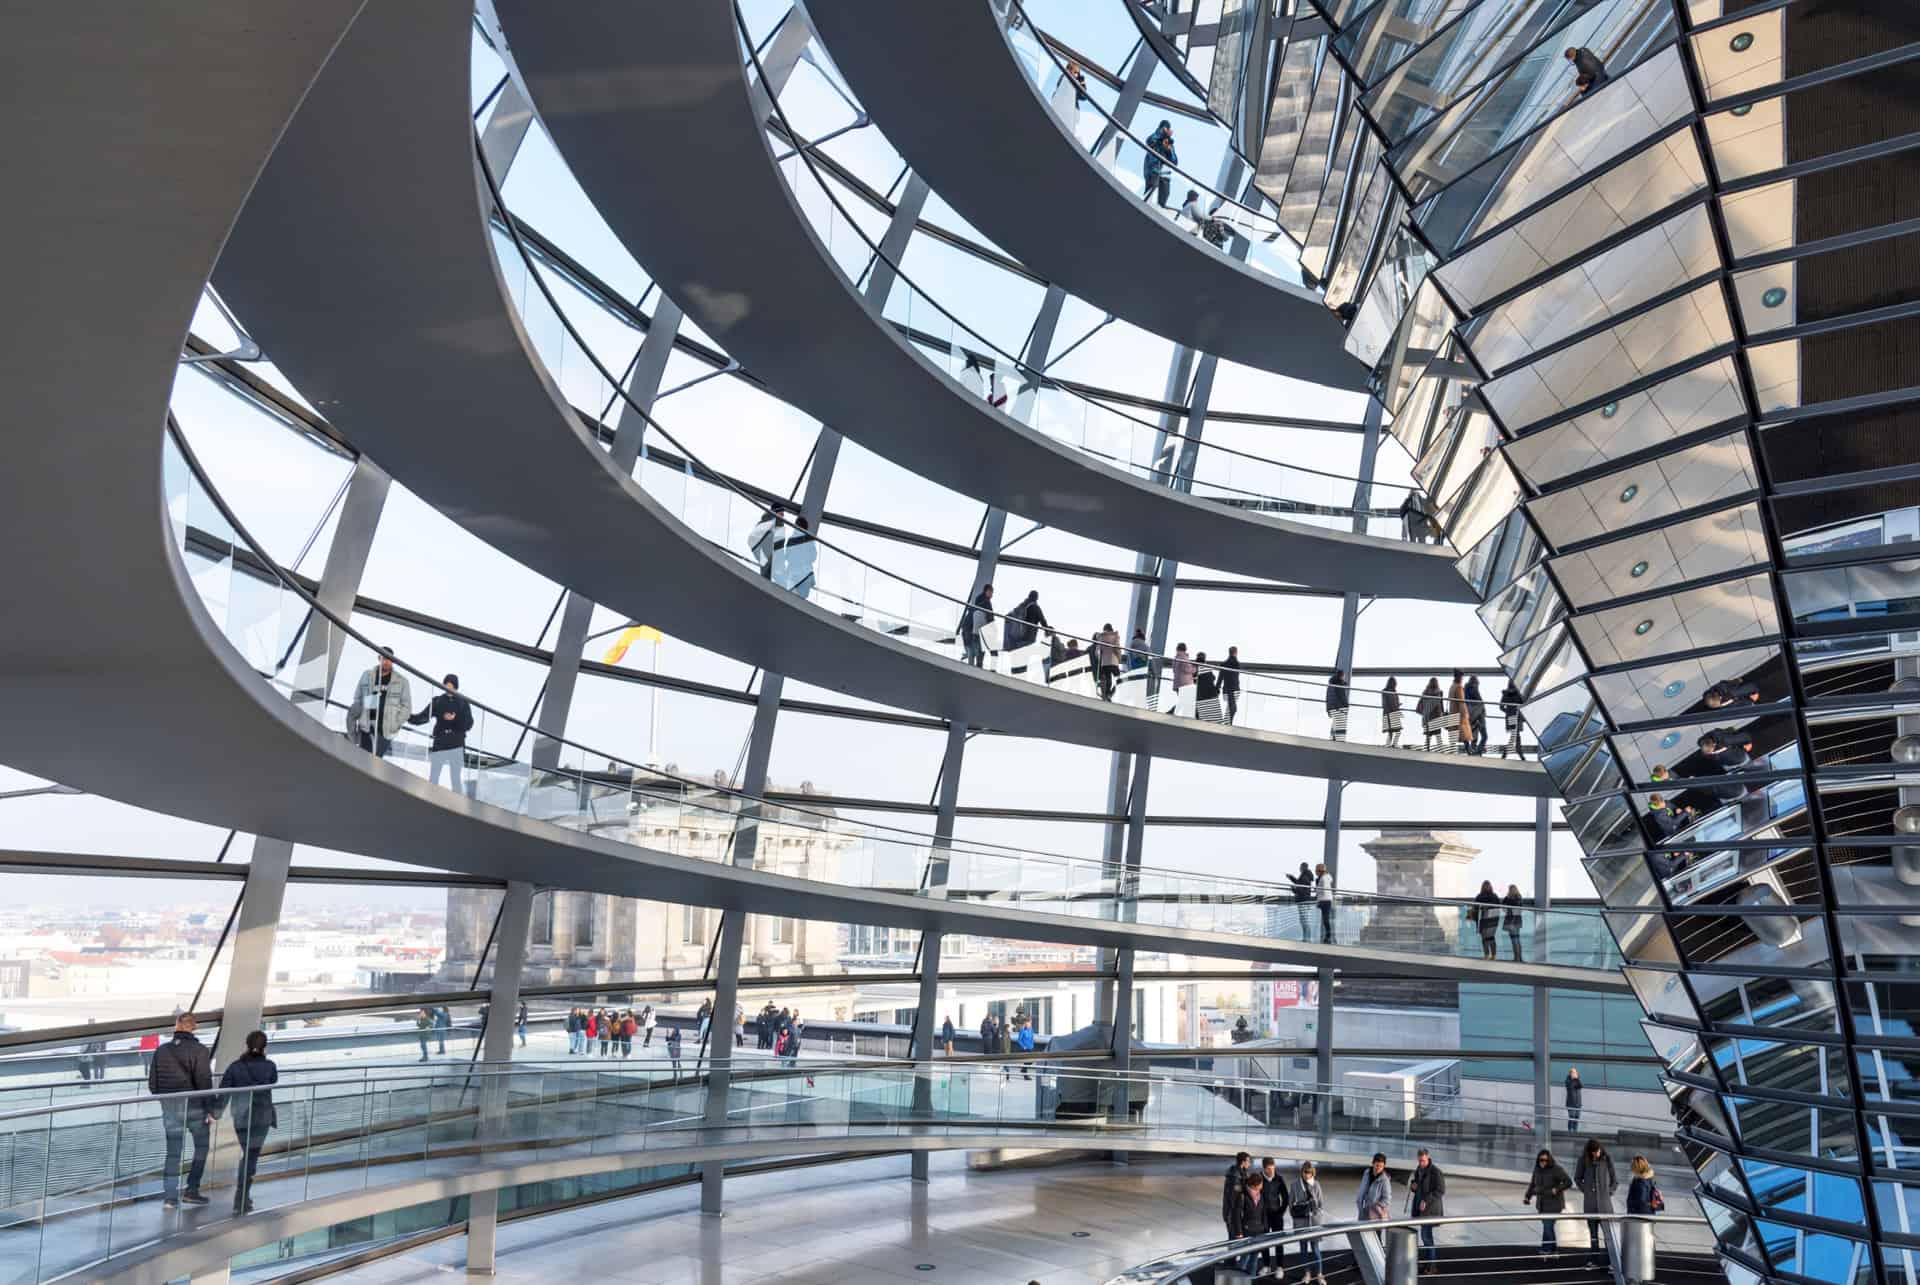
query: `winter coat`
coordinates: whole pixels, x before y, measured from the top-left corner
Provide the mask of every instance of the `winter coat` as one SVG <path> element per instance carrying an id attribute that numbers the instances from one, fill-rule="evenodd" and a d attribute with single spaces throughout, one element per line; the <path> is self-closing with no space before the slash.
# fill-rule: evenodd
<path id="1" fill-rule="evenodd" d="M 1349 685 L 1344 681 L 1331 681 L 1326 688 L 1325 707 L 1329 713 L 1347 709 L 1349 705 Z"/>
<path id="2" fill-rule="evenodd" d="M 1583 1213 L 1607 1213 L 1613 1211 L 1613 1196 L 1617 1186 L 1616 1172 L 1610 1157 L 1603 1152 L 1599 1158 L 1591 1159 L 1583 1152 L 1576 1167 L 1575 1182 L 1583 1197 Z"/>
<path id="3" fill-rule="evenodd" d="M 1212 667 L 1199 669 L 1196 675 L 1196 700 L 1201 702 L 1217 700 L 1220 694 L 1219 675 Z"/>
<path id="4" fill-rule="evenodd" d="M 266 1131 L 277 1125 L 277 1114 L 270 1086 L 278 1081 L 277 1065 L 263 1054 L 247 1052 L 227 1066 L 220 1081 L 222 1089 L 254 1087 L 254 1091 L 230 1094 L 226 1100 L 232 1111 L 232 1121 L 235 1131 L 256 1147 Z"/>
<path id="5" fill-rule="evenodd" d="M 1657 1185 L 1651 1178 L 1633 1177 L 1630 1181 L 1626 1201 L 1626 1212 L 1630 1214 L 1651 1215 L 1661 1212 L 1654 1202 L 1659 1195 Z"/>
<path id="6" fill-rule="evenodd" d="M 1244 1190 L 1245 1178 L 1251 1170 L 1243 1170 L 1237 1162 L 1231 1162 L 1226 1170 L 1223 1187 L 1222 1217 L 1231 1229 L 1233 1224 L 1235 1205 Z"/>
<path id="7" fill-rule="evenodd" d="M 1030 645 L 1039 638 L 1041 630 L 1048 626 L 1046 615 L 1035 598 L 1028 598 L 1012 613 L 1005 630 L 1004 645 L 1007 651 Z"/>
<path id="8" fill-rule="evenodd" d="M 1401 705 L 1399 694 L 1397 690 L 1382 690 L 1381 695 L 1381 706 L 1383 713 L 1391 713 L 1400 711 Z"/>
<path id="9" fill-rule="evenodd" d="M 1287 877 L 1292 889 L 1293 899 L 1296 903 L 1304 903 L 1313 899 L 1314 882 L 1310 873 L 1306 874 L 1297 872 Z"/>
<path id="10" fill-rule="evenodd" d="M 1445 702 L 1438 693 L 1423 693 L 1417 704 L 1417 713 L 1423 725 L 1434 723 L 1442 717 L 1445 711 Z"/>
<path id="11" fill-rule="evenodd" d="M 959 632 L 963 638 L 969 639 L 977 637 L 981 629 L 990 617 L 991 611 L 990 603 L 984 591 L 963 609 L 959 624 Z"/>
<path id="12" fill-rule="evenodd" d="M 1522 927 L 1524 900 L 1516 893 L 1512 893 L 1502 899 L 1505 907 L 1503 926 L 1509 932 L 1516 932 Z"/>
<path id="13" fill-rule="evenodd" d="M 1177 164 L 1177 153 L 1171 141 L 1170 132 L 1156 128 L 1146 141 L 1145 147 L 1146 153 L 1143 163 L 1143 177 L 1157 177 L 1163 173 L 1168 163 Z"/>
<path id="14" fill-rule="evenodd" d="M 189 1032 L 175 1032 L 171 1041 L 156 1048 L 150 1060 L 148 1070 L 148 1089 L 154 1095 L 197 1092 L 201 1095 L 187 1100 L 187 1111 L 218 1115 L 221 1101 L 207 1092 L 213 1088 L 210 1050 Z"/>
<path id="15" fill-rule="evenodd" d="M 1583 1082 L 1570 1072 L 1564 1081 L 1565 1095 L 1565 1106 L 1570 1109 L 1581 1107 L 1583 1088 Z"/>
<path id="16" fill-rule="evenodd" d="M 1258 1199 L 1249 1191 L 1243 1189 L 1229 1206 L 1227 1220 L 1229 1234 L 1233 1239 L 1264 1235 L 1271 1230 L 1266 1202 L 1262 1199 Z"/>
<path id="17" fill-rule="evenodd" d="M 1438 1166 L 1430 1160 L 1426 1167 L 1416 1167 L 1409 1180 L 1409 1217 L 1445 1217 L 1444 1199 L 1446 1190 L 1444 1174 Z"/>
<path id="18" fill-rule="evenodd" d="M 1535 1165 L 1523 1198 L 1534 1204 L 1540 1214 L 1558 1214 L 1565 1211 L 1565 1194 L 1573 1185 L 1563 1168 L 1556 1163 L 1545 1169 Z"/>
<path id="19" fill-rule="evenodd" d="M 1474 903 L 1470 910 L 1470 916 L 1477 925 L 1481 936 L 1490 938 L 1495 935 L 1502 914 L 1500 897 L 1491 891 L 1483 891 L 1474 897 Z"/>
<path id="20" fill-rule="evenodd" d="M 465 747 L 466 734 L 474 724 L 471 704 L 464 696 L 444 691 L 432 699 L 426 708 L 410 716 L 406 721 L 412 726 L 431 722 L 431 749 L 435 752 Z"/>
<path id="21" fill-rule="evenodd" d="M 383 739 L 390 739 L 398 734 L 412 710 L 409 686 L 405 675 L 396 667 L 389 676 L 385 700 L 379 709 L 380 726 L 377 734 Z M 353 694 L 349 716 L 355 729 L 364 733 L 373 729 L 373 715 L 367 708 L 368 696 L 377 690 L 378 664 L 361 673 Z"/>
<path id="22" fill-rule="evenodd" d="M 1317 1179 L 1309 1180 L 1296 1175 L 1288 1185 L 1288 1207 L 1296 1230 L 1321 1225 L 1324 1220 L 1325 1210 L 1324 1197 Z"/>
<path id="23" fill-rule="evenodd" d="M 1390 1217 L 1391 1193 L 1391 1180 L 1387 1173 L 1373 1174 L 1370 1170 L 1362 1174 L 1355 1201 L 1357 1217 L 1363 1220 L 1384 1220 Z"/>
<path id="24" fill-rule="evenodd" d="M 1221 663 L 1222 692 L 1238 695 L 1241 689 L 1241 661 L 1236 657 L 1230 656 Z"/>
<path id="25" fill-rule="evenodd" d="M 1172 664 L 1173 688 L 1177 692 L 1193 683 L 1196 669 L 1195 663 L 1188 657 L 1176 656 Z"/>
<path id="26" fill-rule="evenodd" d="M 1097 632 L 1094 638 L 1095 664 L 1104 667 L 1117 668 L 1121 665 L 1122 659 L 1119 634 L 1116 629 Z"/>

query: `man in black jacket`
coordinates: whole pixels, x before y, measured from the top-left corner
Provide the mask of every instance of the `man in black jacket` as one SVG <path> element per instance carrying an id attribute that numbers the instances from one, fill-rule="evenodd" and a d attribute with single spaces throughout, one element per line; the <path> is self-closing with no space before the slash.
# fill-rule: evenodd
<path id="1" fill-rule="evenodd" d="M 1278 1174 L 1276 1161 L 1271 1156 L 1261 1159 L 1260 1169 L 1262 1206 L 1268 1233 L 1284 1230 L 1288 1206 L 1287 1181 Z M 1272 1265 L 1276 1276 L 1283 1274 L 1281 1270 L 1284 1265 L 1284 1248 L 1276 1246 L 1265 1252 L 1266 1261 Z"/>
<path id="2" fill-rule="evenodd" d="M 1226 1226 L 1228 1239 L 1240 1235 L 1235 1229 L 1240 1198 L 1243 1194 L 1251 1160 L 1250 1152 L 1238 1152 L 1224 1175 L 1222 1217 Z"/>
<path id="3" fill-rule="evenodd" d="M 155 1051 L 148 1068 L 148 1088 L 153 1095 L 195 1094 L 190 1097 L 173 1097 L 162 1104 L 162 1121 L 165 1138 L 165 1163 L 163 1171 L 163 1207 L 174 1208 L 182 1203 L 199 1206 L 210 1202 L 199 1192 L 208 1153 L 210 1123 L 218 1116 L 218 1100 L 212 1093 L 211 1052 L 196 1039 L 197 1020 L 190 1012 L 177 1016 L 172 1040 Z M 179 1170 L 187 1134 L 193 1138 L 193 1151 L 184 1194 L 179 1189 Z"/>
<path id="4" fill-rule="evenodd" d="M 1564 1082 L 1565 1104 L 1569 1132 L 1577 1132 L 1581 1115 L 1583 1092 L 1583 1086 L 1577 1067 L 1570 1068 Z"/>
<path id="5" fill-rule="evenodd" d="M 407 721 L 411 726 L 431 722 L 430 767 L 430 783 L 438 783 L 443 770 L 449 774 L 449 787 L 458 792 L 464 792 L 464 754 L 466 734 L 474 724 L 470 701 L 459 694 L 458 675 L 448 673 L 443 680 L 443 692 L 435 696 L 426 708 L 410 716 Z"/>
<path id="6" fill-rule="evenodd" d="M 1445 1216 L 1444 1198 L 1446 1191 L 1444 1174 L 1432 1160 L 1428 1150 L 1422 1147 L 1417 1153 L 1416 1166 L 1409 1179 L 1409 1218 L 1439 1218 Z M 1434 1226 L 1419 1227 L 1420 1255 L 1425 1271 L 1438 1261 Z"/>

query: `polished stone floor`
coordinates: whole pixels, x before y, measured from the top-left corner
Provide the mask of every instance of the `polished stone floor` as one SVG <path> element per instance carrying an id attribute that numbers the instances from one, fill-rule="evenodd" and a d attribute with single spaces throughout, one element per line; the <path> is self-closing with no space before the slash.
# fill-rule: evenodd
<path id="1" fill-rule="evenodd" d="M 734 1285 L 738 1283 L 893 1285 L 909 1280 L 934 1285 L 1022 1285 L 1097 1285 L 1136 1263 L 1219 1238 L 1222 1159 L 1151 1159 L 1125 1167 L 1096 1162 L 972 1172 L 959 1155 L 935 1155 L 930 1184 L 911 1183 L 902 1157 L 728 1180 L 726 1216 L 702 1218 L 694 1189 L 669 1190 L 502 1226 L 496 1281 L 541 1282 L 589 1276 L 624 1285 Z M 465 1239 L 456 1237 L 331 1278 L 361 1282 L 442 1282 L 464 1273 Z M 1522 1213 L 1518 1186 L 1450 1179 L 1448 1214 Z M 1350 1210 L 1357 1175 L 1323 1169 L 1322 1185 L 1335 1212 Z M 1483 1241 L 1531 1238 L 1535 1224 L 1448 1232 L 1449 1239 Z"/>

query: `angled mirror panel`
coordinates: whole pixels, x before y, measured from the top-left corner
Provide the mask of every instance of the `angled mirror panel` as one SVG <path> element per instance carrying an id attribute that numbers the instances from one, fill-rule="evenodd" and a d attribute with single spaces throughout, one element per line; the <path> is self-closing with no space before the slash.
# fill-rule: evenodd
<path id="1" fill-rule="evenodd" d="M 1830 848 L 1828 855 L 1828 876 L 1832 884 L 1835 906 L 1843 908 L 1903 908 L 1920 917 L 1920 843 L 1894 843 L 1883 846 Z"/>
<path id="2" fill-rule="evenodd" d="M 1796 624 L 1853 620 L 1871 621 L 1875 617 L 1920 614 L 1920 557 L 1788 573 L 1781 577 Z"/>
<path id="3" fill-rule="evenodd" d="M 1820 333 L 1806 338 L 1754 345 L 1748 354 L 1763 415 L 1804 406 L 1815 407 L 1851 398 L 1893 393 L 1902 394 L 1920 384 L 1920 318 L 1908 316 Z"/>
<path id="4" fill-rule="evenodd" d="M 1436 270 L 1451 297 L 1468 311 L 1476 311 L 1489 300 L 1539 276 L 1704 189 L 1706 173 L 1690 131 L 1676 131 L 1668 135 L 1469 249 Z"/>
<path id="5" fill-rule="evenodd" d="M 1697 1032 L 1650 1021 L 1642 1021 L 1641 1027 L 1656 1057 L 1660 1058 L 1670 1072 L 1710 1081 L 1717 1081 L 1716 1064 L 1711 1060 Z"/>
<path id="6" fill-rule="evenodd" d="M 1718 973 L 1698 973 L 1690 979 L 1701 1018 L 1717 1026 L 1766 1027 L 1815 1034 L 1840 1034 L 1840 1025 L 1833 984 L 1816 978 L 1726 975 Z"/>
<path id="7" fill-rule="evenodd" d="M 1638 664 L 1656 657 L 1757 640 L 1778 633 L 1778 620 L 1767 576 L 1758 575 L 1681 592 L 1625 606 L 1603 609 L 1571 620 L 1585 652 L 1598 665 Z"/>
<path id="8" fill-rule="evenodd" d="M 1776 907 L 1784 904 L 1779 893 L 1765 881 L 1756 881 L 1739 888 L 1725 905 L 1742 907 L 1742 912 L 1709 913 L 1692 908 L 1674 911 L 1668 919 L 1672 935 L 1689 966 L 1722 970 L 1758 966 L 1824 969 L 1831 957 L 1825 924 L 1817 910 L 1800 911 L 1750 910 L 1755 907 Z"/>
<path id="9" fill-rule="evenodd" d="M 1874 914 L 1856 911 L 1841 911 L 1834 916 L 1838 928 L 1845 967 L 1849 973 L 1912 973 L 1915 954 L 1920 954 L 1920 924 L 1906 922 L 1920 917 L 1895 913 Z"/>
<path id="10" fill-rule="evenodd" d="M 1510 648 L 1562 619 L 1566 610 L 1565 600 L 1555 589 L 1543 563 L 1513 582 L 1476 609 L 1483 623 L 1500 648 Z"/>
<path id="11" fill-rule="evenodd" d="M 1418 216 L 1424 231 L 1438 245 L 1458 245 L 1510 221 L 1582 177 L 1593 173 L 1618 157 L 1636 152 L 1649 139 L 1685 119 L 1692 107 L 1677 50 L 1670 46 L 1585 96 L 1575 107 L 1551 118 L 1530 137 L 1510 145 L 1423 202 Z"/>
<path id="12" fill-rule="evenodd" d="M 1732 358 L 1723 357 L 1672 375 L 1640 391 L 1620 396 L 1571 419 L 1529 433 L 1507 446 L 1508 457 L 1530 484 L 1547 490 L 1564 478 L 1667 443 L 1689 434 L 1732 421 L 1745 414 L 1745 404 Z"/>
<path id="13" fill-rule="evenodd" d="M 1720 262 L 1705 204 L 1695 204 L 1672 214 L 1663 222 L 1563 270 L 1476 318 L 1464 331 L 1468 345 L 1484 369 L 1503 370 L 1571 336 L 1605 324 L 1628 311 L 1719 268 Z"/>
<path id="14" fill-rule="evenodd" d="M 1692 1023 L 1699 1020 L 1686 986 L 1679 972 L 1630 966 L 1623 967 L 1623 972 L 1641 1005 L 1651 1017 L 1660 1020 L 1675 1020 Z"/>
<path id="15" fill-rule="evenodd" d="M 1826 699 L 1858 701 L 1878 699 L 1891 691 L 1920 659 L 1920 641 L 1910 632 L 1868 632 L 1797 640 L 1793 644 L 1795 659 L 1809 702 Z"/>
<path id="16" fill-rule="evenodd" d="M 1743 1147 L 1784 1155 L 1795 1155 L 1840 1162 L 1855 1162 L 1858 1158 L 1858 1139 L 1853 1113 L 1847 1109 L 1811 1106 L 1728 1094 L 1723 1100 Z"/>
<path id="17" fill-rule="evenodd" d="M 1824 900 L 1812 847 L 1805 844 L 1755 848 L 1688 847 L 1684 837 L 1673 846 L 1648 852 L 1646 861 L 1659 877 L 1666 898 L 1676 909 L 1727 903 L 1756 886 L 1764 886 L 1783 903 L 1816 907 Z"/>
<path id="18" fill-rule="evenodd" d="M 1732 343 L 1734 332 L 1719 285 L 1711 283 L 1502 374 L 1482 385 L 1481 395 L 1510 432 L 1518 433 L 1535 424 L 1561 416 L 1635 382 Z"/>
<path id="19" fill-rule="evenodd" d="M 1754 1038 L 1734 1038 L 1714 1036 L 1707 1039 L 1709 1053 L 1729 1089 L 1746 1088 L 1796 1093 L 1814 1097 L 1850 1099 L 1852 1091 L 1843 1048 L 1836 1045 L 1790 1043 Z"/>
<path id="20" fill-rule="evenodd" d="M 1655 966 L 1678 967 L 1681 962 L 1675 942 L 1666 925 L 1658 914 L 1632 914 L 1608 911 L 1603 915 L 1614 934 L 1624 958 L 1630 963 Z"/>
<path id="21" fill-rule="evenodd" d="M 1617 599 L 1768 564 L 1770 554 L 1758 504 L 1749 503 L 1595 546 L 1552 560 L 1553 571 L 1577 610 Z"/>
<path id="22" fill-rule="evenodd" d="M 1548 542 L 1557 549 L 1654 522 L 1758 489 L 1758 477 L 1744 433 L 1737 432 L 1598 476 L 1589 481 L 1530 501 L 1528 506 Z"/>
<path id="23" fill-rule="evenodd" d="M 1853 1036 L 1859 1040 L 1920 1040 L 1920 979 L 1889 978 L 1846 981 L 1845 988 Z M 1911 925 L 1899 923 L 1901 930 L 1911 930 Z"/>
<path id="24" fill-rule="evenodd" d="M 1778 647 L 1755 647 L 1703 656 L 1662 660 L 1635 669 L 1593 676 L 1592 688 L 1616 726 L 1699 713 L 1703 719 L 1727 709 L 1737 710 L 1786 695 L 1787 685 L 1784 663 Z"/>

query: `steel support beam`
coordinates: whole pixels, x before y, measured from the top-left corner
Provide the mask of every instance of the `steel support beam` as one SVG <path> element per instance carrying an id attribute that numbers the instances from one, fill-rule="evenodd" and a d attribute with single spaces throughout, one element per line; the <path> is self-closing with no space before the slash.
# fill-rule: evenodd
<path id="1" fill-rule="evenodd" d="M 1551 993 L 1544 987 L 1535 987 L 1531 994 L 1535 1131 L 1542 1147 L 1551 1147 L 1553 1130 L 1550 1026 L 1551 1020 Z M 1551 802 L 1541 797 L 1536 803 L 1534 859 L 1534 903 L 1536 911 L 1533 938 L 1533 959 L 1542 963 L 1548 958 L 1548 912 L 1551 907 L 1550 880 L 1551 856 Z"/>
<path id="2" fill-rule="evenodd" d="M 530 932 L 533 884 L 523 881 L 511 881 L 507 886 L 496 923 L 492 949 L 493 962 L 486 1021 L 481 1034 L 480 1051 L 482 1063 L 505 1063 L 511 1059 L 516 1010 L 518 1006 Z M 467 1274 L 489 1276 L 495 1273 L 498 1212 L 498 1189 L 473 1193 L 469 1205 Z M 482 1143 L 503 1134 L 507 1118 L 508 1086 L 505 1080 L 490 1076 L 479 1083 L 478 1136 Z"/>
<path id="3" fill-rule="evenodd" d="M 642 450 L 648 424 L 683 315 L 679 307 L 661 293 L 650 318 L 647 331 L 625 383 L 627 398 L 621 404 L 610 453 L 615 469 L 631 475 Z M 548 676 L 535 720 L 536 736 L 530 761 L 536 769 L 551 770 L 558 766 L 562 738 L 565 733 L 593 613 L 594 602 L 578 593 L 570 593 L 566 599 Z"/>
<path id="4" fill-rule="evenodd" d="M 340 620 L 350 620 L 392 479 L 364 455 L 356 460 L 341 506 L 315 598 Z M 310 615 L 294 684 L 304 700 L 322 699 L 332 689 L 347 638 L 342 632 L 325 626 L 319 617 Z M 324 674 L 316 672 L 324 657 Z"/>
<path id="5" fill-rule="evenodd" d="M 1355 485 L 1353 531 L 1364 534 L 1384 414 L 1383 404 L 1376 399 L 1369 403 L 1364 417 L 1360 462 Z M 1330 1090 L 1333 1082 L 1334 979 L 1332 969 L 1317 969 L 1317 999 L 1315 1028 L 1316 1080 L 1323 1089 Z M 1323 815 L 1323 861 L 1335 887 L 1339 887 L 1339 861 L 1343 796 L 1346 781 L 1328 778 Z M 1358 594 L 1350 593 L 1343 595 L 1341 625 L 1336 646 L 1335 667 L 1350 677 L 1357 638 Z M 1331 1091 L 1322 1094 L 1320 1128 L 1323 1133 L 1331 1130 Z"/>

